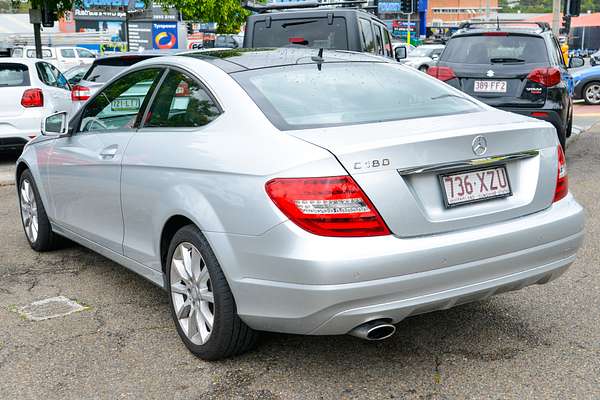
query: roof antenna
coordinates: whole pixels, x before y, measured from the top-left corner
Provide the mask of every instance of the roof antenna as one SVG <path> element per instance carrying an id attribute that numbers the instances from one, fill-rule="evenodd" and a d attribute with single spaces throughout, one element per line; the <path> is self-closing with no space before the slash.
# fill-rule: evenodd
<path id="1" fill-rule="evenodd" d="M 320 48 L 317 56 L 312 56 L 311 59 L 313 62 L 317 63 L 318 70 L 321 71 L 322 69 L 322 63 L 324 63 L 323 54 L 324 49 L 322 48 Z"/>

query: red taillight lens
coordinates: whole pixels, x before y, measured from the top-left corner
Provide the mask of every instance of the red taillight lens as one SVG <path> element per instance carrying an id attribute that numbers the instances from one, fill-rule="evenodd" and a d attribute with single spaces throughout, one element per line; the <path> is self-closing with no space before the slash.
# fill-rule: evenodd
<path id="1" fill-rule="evenodd" d="M 558 168 L 557 181 L 554 198 L 553 202 L 559 201 L 565 197 L 568 193 L 568 179 L 566 162 L 566 158 L 563 150 L 561 145 L 558 145 L 557 151 L 558 155 Z"/>
<path id="2" fill-rule="evenodd" d="M 78 85 L 74 85 L 71 92 L 71 97 L 72 101 L 85 101 L 89 99 L 91 95 L 91 92 L 89 88 L 84 86 Z"/>
<path id="3" fill-rule="evenodd" d="M 342 237 L 380 236 L 390 234 L 389 230 L 373 205 L 353 179 L 349 176 L 309 178 L 290 178 L 274 179 L 266 183 L 266 190 L 268 195 L 281 211 L 292 221 L 302 228 L 316 235 Z"/>
<path id="4" fill-rule="evenodd" d="M 482 34 L 485 36 L 508 36 L 508 32 L 504 32 L 492 31 L 490 32 L 486 32 Z"/>
<path id="5" fill-rule="evenodd" d="M 28 89 L 23 93 L 21 101 L 21 105 L 28 108 L 37 107 L 44 107 L 44 99 L 42 90 L 38 88 Z"/>
<path id="6" fill-rule="evenodd" d="M 448 67 L 443 67 L 433 66 L 428 68 L 427 73 L 432 76 L 442 81 L 447 81 L 452 79 L 456 77 L 456 76 L 452 68 Z"/>
<path id="7" fill-rule="evenodd" d="M 537 68 L 530 72 L 526 79 L 538 83 L 543 86 L 548 87 L 555 86 L 561 82 L 561 74 L 559 69 L 553 67 L 549 68 Z"/>

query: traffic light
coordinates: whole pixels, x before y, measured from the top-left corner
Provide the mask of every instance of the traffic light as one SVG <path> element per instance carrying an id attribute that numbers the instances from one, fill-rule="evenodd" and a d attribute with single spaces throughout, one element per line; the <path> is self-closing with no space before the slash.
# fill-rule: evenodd
<path id="1" fill-rule="evenodd" d="M 562 0 L 564 1 L 563 14 L 565 15 L 574 16 L 578 16 L 580 15 L 581 5 L 581 0 Z"/>
<path id="2" fill-rule="evenodd" d="M 559 33 L 563 35 L 568 35 L 570 31 L 571 23 L 571 16 L 569 15 L 564 15 L 562 19 L 563 19 L 563 25 L 560 29 L 560 31 Z"/>
<path id="3" fill-rule="evenodd" d="M 411 14 L 415 12 L 417 8 L 417 0 L 401 0 L 400 4 L 401 12 L 404 14 Z"/>
<path id="4" fill-rule="evenodd" d="M 54 23 L 57 19 L 56 4 L 55 2 L 46 1 L 43 5 L 42 10 L 42 27 L 53 27 Z"/>
<path id="5" fill-rule="evenodd" d="M 187 23 L 186 26 L 187 30 L 187 34 L 190 35 L 194 33 L 194 31 L 192 23 Z"/>

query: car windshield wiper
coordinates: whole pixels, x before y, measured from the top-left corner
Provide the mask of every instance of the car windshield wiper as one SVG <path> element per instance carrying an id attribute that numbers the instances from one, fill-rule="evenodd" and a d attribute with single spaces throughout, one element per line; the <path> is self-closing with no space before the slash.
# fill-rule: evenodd
<path id="1" fill-rule="evenodd" d="M 460 96 L 460 95 L 453 94 L 447 93 L 449 94 L 445 94 L 437 96 L 431 97 L 430 100 L 435 100 L 447 98 L 449 97 L 461 99 L 472 103 L 478 106 L 480 105 L 475 101 L 467 97 Z"/>
<path id="2" fill-rule="evenodd" d="M 490 61 L 492 63 L 518 63 L 525 62 L 525 60 L 516 58 L 504 57 L 502 58 L 491 58 Z"/>

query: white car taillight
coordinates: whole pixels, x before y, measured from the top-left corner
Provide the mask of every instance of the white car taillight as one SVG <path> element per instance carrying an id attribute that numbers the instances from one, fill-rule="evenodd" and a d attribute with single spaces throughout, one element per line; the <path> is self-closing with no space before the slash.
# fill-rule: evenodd
<path id="1" fill-rule="evenodd" d="M 91 92 L 89 88 L 84 86 L 78 85 L 74 85 L 71 92 L 71 97 L 72 101 L 85 101 L 89 99 L 91 95 Z"/>
<path id="2" fill-rule="evenodd" d="M 568 193 L 568 176 L 567 172 L 566 159 L 562 146 L 559 145 L 557 149 L 558 157 L 558 169 L 556 186 L 554 198 L 553 202 L 558 201 L 565 197 Z"/>
<path id="3" fill-rule="evenodd" d="M 32 89 L 28 89 L 23 93 L 21 101 L 21 105 L 26 108 L 39 107 L 44 107 L 44 100 L 43 93 L 42 89 L 36 88 Z"/>
<path id="4" fill-rule="evenodd" d="M 268 195 L 281 211 L 293 222 L 302 228 L 314 234 L 324 236 L 352 237 L 389 235 L 390 231 L 373 205 L 361 189 L 350 176 L 338 176 L 336 177 L 310 178 L 291 178 L 273 179 L 266 184 L 266 190 Z"/>

